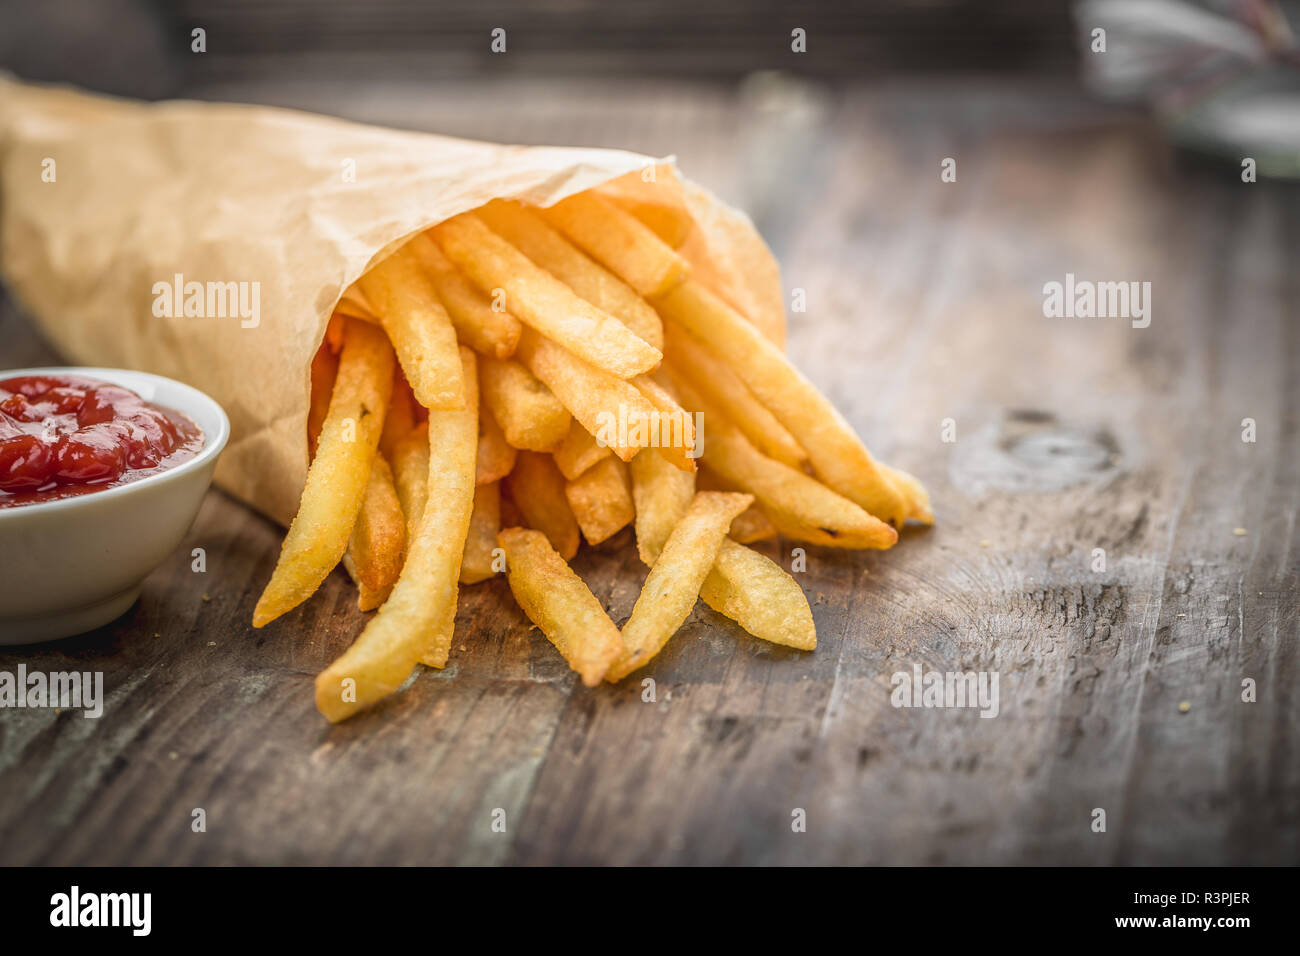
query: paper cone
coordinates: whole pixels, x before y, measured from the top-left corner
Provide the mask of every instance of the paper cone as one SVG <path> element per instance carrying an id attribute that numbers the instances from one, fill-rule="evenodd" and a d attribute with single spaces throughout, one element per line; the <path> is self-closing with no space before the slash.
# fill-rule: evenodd
<path id="1" fill-rule="evenodd" d="M 232 421 L 232 436 L 214 478 L 221 487 L 285 526 L 296 510 L 308 463 L 306 428 L 311 361 L 342 292 L 373 263 L 410 235 L 496 197 L 545 205 L 623 176 L 613 188 L 640 191 L 685 206 L 697 223 L 683 250 L 698 274 L 779 342 L 784 338 L 784 310 L 776 264 L 748 220 L 697 187 L 676 181 L 670 162 L 617 150 L 508 146 L 379 128 L 284 109 L 177 101 L 147 104 L 22 83 L 0 74 L 0 260 L 6 285 L 60 352 L 73 363 L 135 368 L 170 376 L 206 391 L 223 405 Z M 159 315 L 179 279 L 243 292 L 258 317 Z M 642 183 L 645 170 L 658 164 L 655 183 Z"/>

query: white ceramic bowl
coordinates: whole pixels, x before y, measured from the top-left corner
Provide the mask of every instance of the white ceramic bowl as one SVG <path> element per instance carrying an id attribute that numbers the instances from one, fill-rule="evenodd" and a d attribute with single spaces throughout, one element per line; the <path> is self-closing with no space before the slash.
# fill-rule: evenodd
<path id="1" fill-rule="evenodd" d="M 0 380 L 21 376 L 78 375 L 120 385 L 153 402 L 188 415 L 203 431 L 203 446 L 196 456 L 165 471 L 119 486 L 66 498 L 0 509 L 0 645 L 27 644 L 60 638 L 97 628 L 124 613 L 136 601 L 144 578 L 176 549 L 192 525 L 231 429 L 226 414 L 214 400 L 192 387 L 161 376 L 135 371 L 86 367 L 51 367 L 0 371 Z"/>

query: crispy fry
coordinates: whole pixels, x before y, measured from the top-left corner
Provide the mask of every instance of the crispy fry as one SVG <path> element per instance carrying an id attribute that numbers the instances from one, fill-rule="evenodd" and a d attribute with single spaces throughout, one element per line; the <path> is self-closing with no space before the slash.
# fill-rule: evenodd
<path id="1" fill-rule="evenodd" d="M 446 257 L 438 245 L 428 235 L 422 234 L 412 238 L 410 245 L 435 287 L 460 339 L 478 353 L 498 358 L 506 358 L 513 354 L 521 329 L 520 322 L 503 307 L 494 308 L 493 303 L 477 286 Z"/>
<path id="2" fill-rule="evenodd" d="M 392 468 L 395 488 L 406 522 L 408 542 L 413 541 L 419 526 L 428 495 L 429 442 L 428 437 L 428 425 L 425 421 L 414 428 L 394 446 L 390 462 Z"/>
<path id="3" fill-rule="evenodd" d="M 358 280 L 358 286 L 378 315 L 395 349 L 401 366 L 418 402 L 429 409 L 457 409 L 465 407 L 465 390 L 455 331 L 434 287 L 408 243 L 372 268 Z"/>
<path id="4" fill-rule="evenodd" d="M 903 495 L 878 468 L 864 445 L 841 415 L 762 333 L 724 302 L 697 283 L 688 280 L 654 303 L 664 316 L 700 338 L 722 356 L 756 396 L 799 441 L 817 474 L 829 487 L 887 523 L 900 527 L 907 514 L 907 505 Z"/>
<path id="5" fill-rule="evenodd" d="M 428 424 L 430 450 L 428 499 L 393 593 L 349 650 L 316 678 L 317 708 L 335 723 L 391 694 L 406 680 L 417 661 L 445 663 L 449 650 L 457 596 L 457 583 L 473 505 L 478 403 L 474 352 L 461 347 L 462 376 L 467 392 L 464 409 L 431 412 Z"/>
<path id="6" fill-rule="evenodd" d="M 598 188 L 600 195 L 634 216 L 669 246 L 676 249 L 684 243 L 694 227 L 694 220 L 685 208 L 665 202 L 655 202 L 625 195 L 609 195 Z"/>
<path id="7" fill-rule="evenodd" d="M 514 469 L 507 480 L 511 496 L 528 526 L 544 533 L 554 548 L 567 560 L 574 558 L 580 543 L 580 528 L 565 495 L 565 481 L 550 455 L 521 450 Z"/>
<path id="8" fill-rule="evenodd" d="M 695 423 L 693 416 L 684 410 L 669 391 L 649 376 L 642 375 L 633 379 L 632 383 L 653 406 L 657 414 L 647 426 L 651 431 L 651 444 L 660 455 L 681 470 L 693 472 L 696 468 L 696 457 L 691 457 L 696 447 Z"/>
<path id="9" fill-rule="evenodd" d="M 402 567 L 406 541 L 405 519 L 395 488 L 389 464 L 382 455 L 375 455 L 361 511 L 353 528 L 348 548 L 343 559 L 346 568 L 359 588 L 358 606 L 361 611 L 374 610 L 387 599 Z"/>
<path id="10" fill-rule="evenodd" d="M 934 524 L 934 517 L 928 493 L 919 479 L 907 472 L 881 463 L 880 468 L 907 497 L 909 507 L 908 518 L 921 524 L 929 526 Z"/>
<path id="11" fill-rule="evenodd" d="M 672 368 L 732 420 L 747 438 L 764 454 L 794 468 L 801 468 L 807 460 L 806 454 L 792 435 L 758 399 L 726 362 L 716 356 L 698 339 L 674 324 L 666 333 L 665 355 Z"/>
<path id="12" fill-rule="evenodd" d="M 415 426 L 414 399 L 411 389 L 399 368 L 396 373 L 390 402 L 379 444 L 379 450 L 391 463 L 395 446 L 408 435 Z"/>
<path id="13" fill-rule="evenodd" d="M 650 436 L 643 428 L 641 436 L 619 434 L 620 408 L 624 414 L 624 421 L 651 421 L 656 409 L 635 386 L 587 363 L 572 353 L 530 329 L 524 329 L 515 357 L 547 386 L 583 427 L 625 461 L 630 461 L 639 448 L 649 446 Z M 627 445 L 618 444 L 622 437 L 631 439 Z"/>
<path id="14" fill-rule="evenodd" d="M 779 531 L 756 501 L 733 522 L 729 537 L 740 543 L 746 544 L 778 537 Z M 702 490 L 739 491 L 736 486 L 724 481 L 709 469 L 701 468 L 698 476 L 697 487 Z"/>
<path id="15" fill-rule="evenodd" d="M 684 400 L 703 411 L 705 423 L 704 461 L 725 481 L 754 495 L 772 522 L 783 533 L 801 531 L 797 536 L 826 546 L 882 549 L 892 547 L 898 537 L 895 529 L 806 474 L 767 457 L 755 449 L 737 428 L 682 380 L 674 378 Z"/>
<path id="16" fill-rule="evenodd" d="M 635 514 L 626 464 L 616 457 L 609 455 L 577 478 L 567 482 L 565 489 L 566 496 L 584 536 L 589 544 L 596 545 L 608 539 L 633 521 Z"/>
<path id="17" fill-rule="evenodd" d="M 497 546 L 496 536 L 499 530 L 500 512 L 500 482 L 493 482 L 479 485 L 475 488 L 474 502 L 460 572 L 459 582 L 464 585 L 476 583 L 493 576 L 493 552 Z"/>
<path id="18" fill-rule="evenodd" d="M 686 512 L 695 493 L 697 475 L 677 469 L 660 456 L 646 454 L 635 457 L 629 464 L 635 509 L 636 542 L 640 558 L 648 567 L 653 565 L 673 528 Z"/>
<path id="19" fill-rule="evenodd" d="M 567 236 L 580 248 L 643 296 L 663 295 L 686 278 L 690 270 L 685 260 L 634 216 L 594 192 L 588 191 L 571 196 L 541 211 L 544 218 Z"/>
<path id="20" fill-rule="evenodd" d="M 506 480 L 499 482 L 500 490 L 500 524 L 501 528 L 522 527 L 526 523 L 523 515 L 514 501 L 510 493 L 509 484 Z"/>
<path id="21" fill-rule="evenodd" d="M 342 349 L 345 319 L 336 312 L 332 315 L 327 325 L 324 341 L 332 352 L 337 356 Z"/>
<path id="22" fill-rule="evenodd" d="M 508 475 L 515 465 L 517 450 L 508 442 L 504 433 L 485 403 L 481 400 L 479 420 L 479 440 L 476 470 L 476 484 L 481 485 L 498 481 Z"/>
<path id="23" fill-rule="evenodd" d="M 564 442 L 553 454 L 556 463 L 567 480 L 574 480 L 603 458 L 608 456 L 612 453 L 608 447 L 598 444 L 594 436 L 584 428 L 580 422 L 574 419 Z"/>
<path id="24" fill-rule="evenodd" d="M 300 604 L 314 592 L 343 555 L 363 501 L 391 393 L 394 361 L 393 351 L 381 329 L 353 319 L 347 323 L 337 379 L 314 459 L 309 468 L 299 509 L 285 537 L 277 566 L 254 611 L 253 626 L 261 627 Z"/>
<path id="25" fill-rule="evenodd" d="M 556 647 L 588 687 L 598 686 L 611 663 L 623 652 L 624 644 L 617 628 L 586 585 L 555 551 L 541 532 L 519 528 L 510 528 L 500 532 L 497 539 L 506 552 L 508 582 L 516 600 L 526 615 Z"/>
<path id="26" fill-rule="evenodd" d="M 808 602 L 797 582 L 772 560 L 729 539 L 724 542 L 699 594 L 712 609 L 729 617 L 754 636 L 767 641 L 807 650 L 816 646 L 816 632 Z M 693 495 L 694 477 L 673 469 L 656 456 L 640 455 L 630 464 L 636 508 L 637 547 L 643 562 L 652 566 L 674 526 L 686 512 Z M 738 523 L 756 506 L 752 505 L 732 522 L 733 536 Z M 703 468 L 698 475 L 698 483 L 708 483 L 712 476 Z"/>
<path id="27" fill-rule="evenodd" d="M 648 663 L 659 652 L 688 616 L 725 539 L 732 520 L 753 502 L 751 495 L 716 492 L 698 492 L 687 511 L 671 532 L 649 574 L 631 615 L 621 632 L 626 650 L 607 672 L 606 680 L 616 681 Z"/>
<path id="28" fill-rule="evenodd" d="M 576 295 L 570 288 L 531 261 L 472 214 L 462 214 L 430 230 L 445 254 L 483 290 L 492 296 L 494 290 L 504 290 L 506 307 L 520 320 L 594 365 L 622 378 L 629 378 L 658 366 L 663 353 L 634 335 L 622 322 Z"/>
<path id="29" fill-rule="evenodd" d="M 318 439 L 326 417 L 338 369 L 338 355 L 330 349 L 327 342 L 323 342 L 313 358 L 311 369 L 310 396 L 307 425 L 309 460 L 315 457 Z"/>
<path id="30" fill-rule="evenodd" d="M 495 200 L 476 212 L 490 228 L 509 242 L 537 265 L 548 271 L 588 302 L 622 321 L 639 338 L 658 349 L 662 349 L 663 329 L 658 313 L 631 288 L 579 250 L 531 209 L 518 202 Z"/>
<path id="31" fill-rule="evenodd" d="M 567 436 L 571 421 L 570 413 L 550 389 L 522 364 L 512 359 L 485 358 L 480 361 L 480 388 L 485 404 L 504 433 L 508 443 L 515 448 L 545 452 L 555 450 Z"/>

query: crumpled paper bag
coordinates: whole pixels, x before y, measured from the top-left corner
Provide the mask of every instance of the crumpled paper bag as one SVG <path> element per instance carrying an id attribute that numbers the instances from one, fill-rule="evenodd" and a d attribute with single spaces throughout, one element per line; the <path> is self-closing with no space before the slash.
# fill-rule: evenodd
<path id="1" fill-rule="evenodd" d="M 748 220 L 698 187 L 677 178 L 671 161 L 616 150 L 509 146 L 380 128 L 278 108 L 176 101 L 147 104 L 20 82 L 0 74 L 0 265 L 6 285 L 57 349 L 73 363 L 140 369 L 182 380 L 214 396 L 231 418 L 232 436 L 214 477 L 220 487 L 286 527 L 296 510 L 308 463 L 306 428 L 311 361 L 342 292 L 371 265 L 412 234 L 494 198 L 515 198 L 544 206 L 599 184 L 689 209 L 697 225 L 682 249 L 696 274 L 780 343 L 784 335 L 784 310 L 776 263 Z"/>

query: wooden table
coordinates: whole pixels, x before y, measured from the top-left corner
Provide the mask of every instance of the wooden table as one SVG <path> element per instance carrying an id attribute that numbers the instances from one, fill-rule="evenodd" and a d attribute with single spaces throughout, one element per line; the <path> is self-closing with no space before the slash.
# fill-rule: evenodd
<path id="1" fill-rule="evenodd" d="M 449 668 L 419 673 L 386 707 L 333 728 L 314 709 L 311 680 L 362 627 L 353 589 L 339 571 L 309 604 L 261 632 L 248 623 L 255 598 L 272 569 L 282 531 L 214 490 L 182 547 L 148 581 L 138 605 L 113 625 L 54 646 L 0 650 L 0 668 L 103 670 L 109 697 L 101 720 L 50 711 L 0 711 L 0 863 L 1083 863 L 1294 863 L 1300 856 L 1300 709 L 1297 656 L 1300 363 L 1300 202 L 1294 189 L 1240 182 L 1237 170 L 1175 163 L 1145 120 L 1101 109 L 1056 84 L 939 82 L 828 90 L 760 80 L 737 92 L 709 87 L 503 82 L 348 93 L 343 83 L 197 90 L 208 97 L 260 98 L 387 122 L 510 141 L 614 145 L 677 157 L 690 175 L 751 212 L 809 305 L 791 318 L 789 350 L 882 457 L 918 473 L 931 489 L 940 521 L 883 554 L 810 549 L 802 582 L 818 625 L 820 648 L 808 655 L 760 644 L 702 605 L 651 668 L 658 700 L 643 703 L 640 683 L 586 690 L 495 581 L 466 591 Z M 1085 279 L 1151 281 L 1153 321 L 1044 318 L 1042 286 L 1069 273 Z M 891 676 L 919 665 L 927 671 L 996 672 L 1000 712 L 891 706 Z M 629 614 L 644 572 L 626 536 L 577 565 L 618 622 Z M 0 366 L 25 366 L 55 359 L 9 303 L 0 319 Z M 190 571 L 190 548 L 207 549 L 207 573 Z M 957 159 L 957 182 L 940 182 L 943 158 Z M 762 546 L 788 567 L 790 543 Z M 191 831 L 194 808 L 206 811 L 207 832 Z M 1255 419 L 1257 441 L 1242 441 L 1244 418 Z"/>

